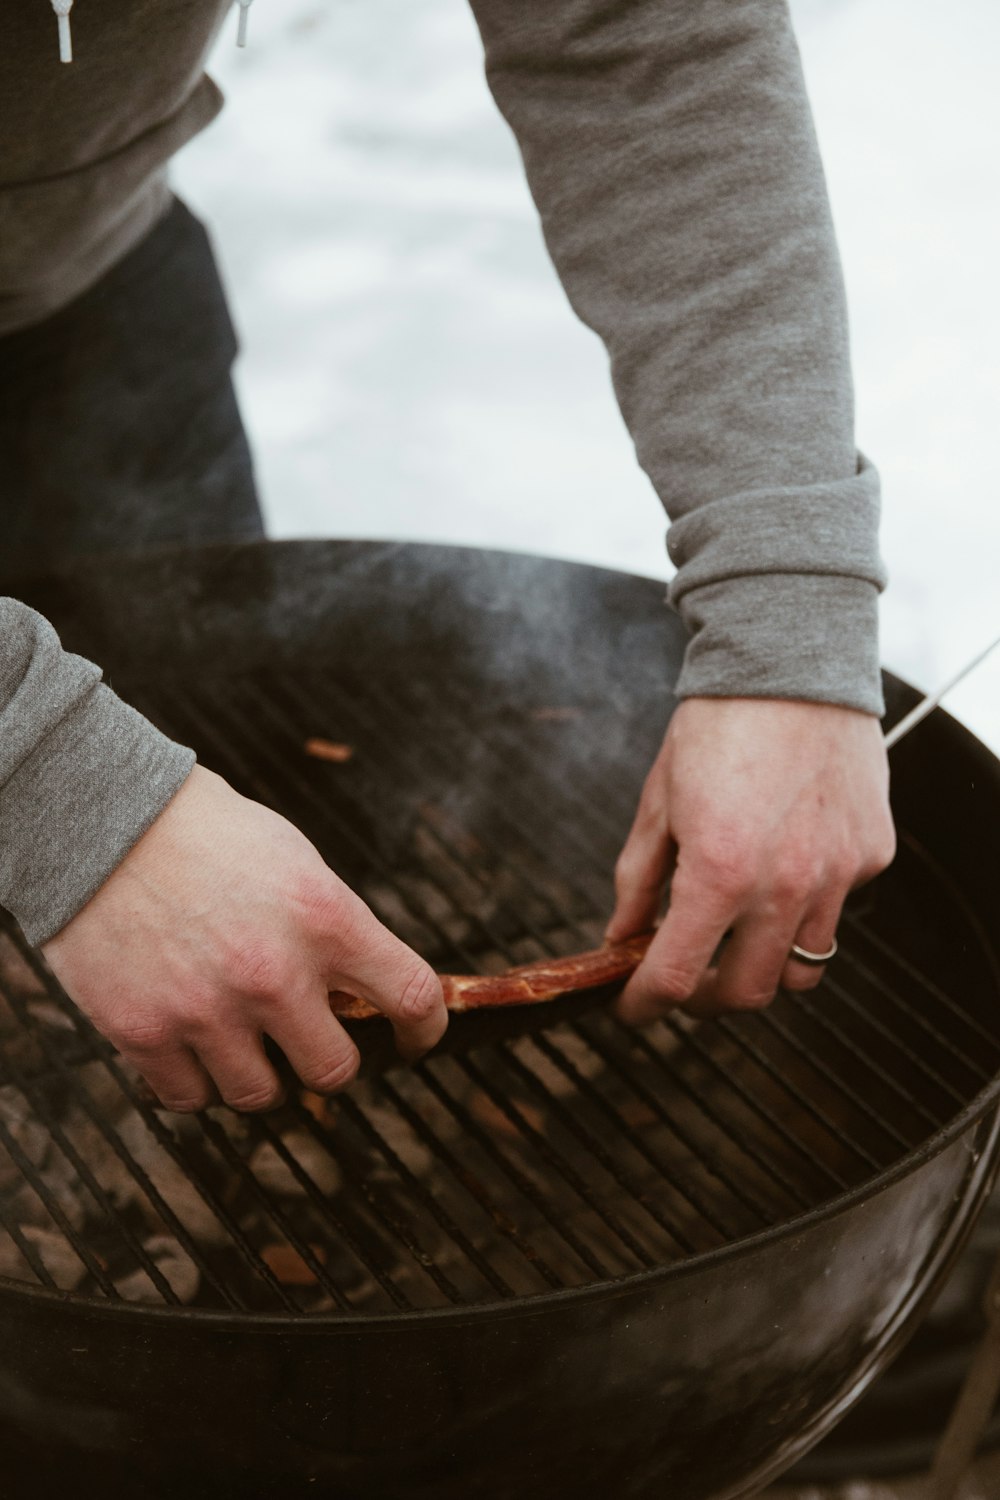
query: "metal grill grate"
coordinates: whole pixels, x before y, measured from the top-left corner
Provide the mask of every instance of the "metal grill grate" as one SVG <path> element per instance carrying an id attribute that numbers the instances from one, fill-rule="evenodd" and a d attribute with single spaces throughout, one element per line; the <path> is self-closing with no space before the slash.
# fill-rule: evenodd
<path id="1" fill-rule="evenodd" d="M 335 1102 L 303 1094 L 266 1119 L 213 1110 L 191 1119 L 156 1114 L 110 1047 L 77 1015 L 7 919 L 0 941 L 0 1270 L 9 1277 L 84 1297 L 279 1313 L 360 1315 L 490 1302 L 617 1278 L 700 1254 L 785 1222 L 869 1180 L 945 1127 L 1000 1067 L 991 960 L 960 898 L 922 850 L 904 837 L 899 861 L 844 921 L 841 956 L 821 990 L 756 1015 L 694 1025 L 683 1017 L 632 1033 L 603 1013 L 364 1082 Z M 442 968 L 488 970 L 597 943 L 610 905 L 610 875 L 658 729 L 632 726 L 625 756 L 619 717 L 587 703 L 475 704 L 456 681 L 382 684 L 318 674 L 304 682 L 249 676 L 237 683 L 132 683 L 119 689 L 236 785 L 295 820 L 385 922 Z M 351 746 L 342 765 L 310 760 L 302 746 L 313 735 Z"/>

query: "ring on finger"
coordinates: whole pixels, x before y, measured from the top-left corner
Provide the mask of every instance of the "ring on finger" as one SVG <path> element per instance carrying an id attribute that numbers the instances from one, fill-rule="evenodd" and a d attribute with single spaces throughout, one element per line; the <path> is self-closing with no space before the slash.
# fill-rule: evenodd
<path id="1" fill-rule="evenodd" d="M 836 937 L 834 937 L 828 950 L 822 953 L 813 952 L 793 943 L 790 952 L 790 957 L 801 963 L 811 966 L 823 966 L 834 957 L 838 950 L 838 943 Z"/>

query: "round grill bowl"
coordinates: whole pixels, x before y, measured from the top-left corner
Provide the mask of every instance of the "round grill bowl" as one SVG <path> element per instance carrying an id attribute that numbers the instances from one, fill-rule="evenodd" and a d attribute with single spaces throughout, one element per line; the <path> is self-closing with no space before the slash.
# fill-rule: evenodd
<path id="1" fill-rule="evenodd" d="M 142 1485 L 145 1494 L 413 1497 L 599 1496 L 729 1500 L 752 1494 L 822 1436 L 891 1357 L 949 1268 L 989 1188 L 997 1144 L 1000 769 L 991 753 L 940 710 L 892 753 L 900 855 L 891 870 L 851 901 L 838 960 L 816 994 L 733 1020 L 625 1031 L 599 1006 L 504 1018 L 505 1034 L 451 1036 L 452 1053 L 363 1082 L 336 1104 L 297 1098 L 269 1119 L 157 1117 L 107 1046 L 80 1020 L 7 922 L 0 944 L 0 1222 L 1 1418 L 9 1473 L 30 1486 L 71 1473 L 77 1486 Z M 443 969 L 494 968 L 599 942 L 615 856 L 667 719 L 684 640 L 658 583 L 548 559 L 417 545 L 308 542 L 222 547 L 113 563 L 11 587 L 56 622 L 67 645 L 101 662 L 114 686 L 243 790 L 292 816 L 383 919 Z M 888 678 L 889 719 L 899 718 L 917 695 Z M 336 762 L 306 753 L 311 736 L 346 747 Z"/>

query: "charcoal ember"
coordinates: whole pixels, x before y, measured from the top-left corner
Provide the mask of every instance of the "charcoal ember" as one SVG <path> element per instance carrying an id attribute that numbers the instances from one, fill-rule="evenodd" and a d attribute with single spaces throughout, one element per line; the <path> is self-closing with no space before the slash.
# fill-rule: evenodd
<path id="1" fill-rule="evenodd" d="M 307 1287 L 318 1283 L 318 1275 L 305 1257 L 289 1243 L 275 1242 L 264 1246 L 261 1252 L 261 1258 L 282 1285 Z M 326 1262 L 326 1251 L 321 1244 L 310 1243 L 308 1247 L 312 1259 L 321 1267 Z"/>
<path id="2" fill-rule="evenodd" d="M 143 1248 L 182 1303 L 189 1304 L 196 1298 L 200 1284 L 200 1272 L 173 1236 L 155 1235 L 143 1241 Z M 164 1298 L 145 1269 L 140 1268 L 114 1279 L 115 1287 L 124 1301 L 163 1304 Z"/>
<path id="3" fill-rule="evenodd" d="M 341 1173 L 332 1156 L 305 1129 L 282 1132 L 281 1141 L 323 1195 L 330 1196 L 337 1192 L 341 1185 Z M 249 1160 L 249 1166 L 258 1180 L 268 1191 L 288 1197 L 305 1198 L 309 1190 L 296 1176 L 271 1142 L 262 1140 L 256 1147 Z"/>
<path id="4" fill-rule="evenodd" d="M 74 1291 L 87 1275 L 86 1266 L 63 1235 L 57 1231 L 39 1226 L 26 1225 L 21 1228 L 22 1237 L 31 1244 L 57 1287 L 66 1291 Z M 30 1263 L 12 1238 L 6 1234 L 0 1234 L 0 1275 L 33 1282 L 39 1280 Z"/>
<path id="5" fill-rule="evenodd" d="M 229 1235 L 185 1171 L 161 1145 L 138 1113 L 131 1113 L 121 1123 L 118 1131 L 123 1144 L 180 1222 L 198 1243 L 223 1247 L 230 1244 Z M 144 1214 L 151 1227 L 162 1227 L 159 1212 L 139 1182 L 129 1174 L 123 1177 L 118 1192 L 120 1206 L 134 1205 Z"/>

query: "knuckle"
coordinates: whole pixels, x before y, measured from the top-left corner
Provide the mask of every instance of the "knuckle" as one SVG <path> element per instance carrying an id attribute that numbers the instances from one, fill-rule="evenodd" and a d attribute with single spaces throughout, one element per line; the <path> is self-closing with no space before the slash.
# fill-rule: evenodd
<path id="1" fill-rule="evenodd" d="M 239 992 L 253 996 L 263 997 L 281 993 L 285 987 L 287 976 L 287 965 L 283 957 L 273 945 L 256 940 L 250 940 L 239 945 L 230 956 L 228 967 L 228 980 Z"/>
<path id="2" fill-rule="evenodd" d="M 421 962 L 408 976 L 398 997 L 397 1008 L 398 1017 L 405 1021 L 421 1021 L 429 1019 L 443 1004 L 441 985 L 436 973 L 427 965 Z"/>
<path id="3" fill-rule="evenodd" d="M 308 929 L 319 935 L 338 935 L 346 923 L 350 924 L 352 918 L 347 888 L 329 872 L 320 871 L 319 873 L 311 872 L 300 880 L 296 893 L 296 900 Z"/>
<path id="4" fill-rule="evenodd" d="M 108 1029 L 109 1038 L 120 1051 L 141 1055 L 160 1053 L 176 1040 L 176 1024 L 167 1018 L 144 1011 L 123 1011 Z"/>
<path id="5" fill-rule="evenodd" d="M 874 878 L 892 863 L 896 854 L 897 842 L 894 830 L 889 830 L 875 841 L 860 864 L 859 878 L 864 881 Z"/>
<path id="6" fill-rule="evenodd" d="M 787 851 L 777 864 L 771 882 L 771 895 L 780 904 L 795 901 L 816 890 L 822 883 L 823 877 L 819 861 L 806 852 L 796 851 Z"/>
<path id="7" fill-rule="evenodd" d="M 344 1088 L 356 1077 L 360 1064 L 360 1057 L 356 1049 L 352 1048 L 333 1059 L 302 1072 L 302 1080 L 309 1088 L 318 1093 L 334 1093 Z"/>
<path id="8" fill-rule="evenodd" d="M 232 1090 L 223 1093 L 224 1100 L 230 1107 L 239 1112 L 252 1113 L 264 1112 L 278 1105 L 283 1098 L 283 1090 L 280 1084 L 275 1080 L 257 1083 L 238 1090 Z"/>
<path id="9" fill-rule="evenodd" d="M 700 851 L 699 862 L 701 875 L 714 889 L 724 895 L 738 897 L 753 887 L 755 876 L 755 858 L 752 852 L 737 841 L 718 840 L 707 845 Z"/>

